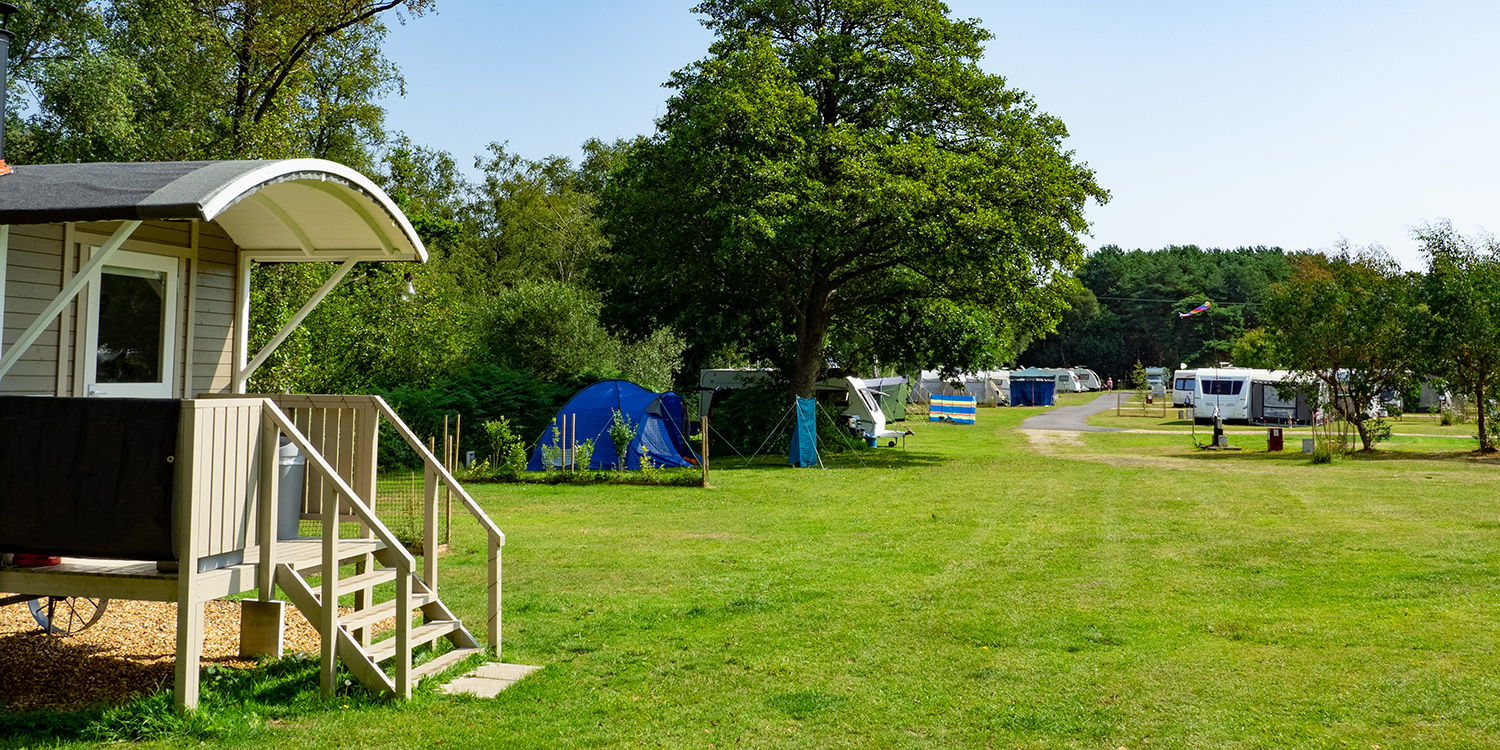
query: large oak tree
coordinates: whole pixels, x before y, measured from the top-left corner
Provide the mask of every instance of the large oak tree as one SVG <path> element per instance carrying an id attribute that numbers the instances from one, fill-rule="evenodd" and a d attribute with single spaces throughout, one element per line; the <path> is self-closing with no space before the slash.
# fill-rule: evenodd
<path id="1" fill-rule="evenodd" d="M 1046 330 L 1062 307 L 1059 278 L 1082 262 L 1085 203 L 1108 199 L 1091 170 L 1062 145 L 1067 133 L 1062 121 L 1040 112 L 1029 97 L 978 66 L 989 33 L 973 21 L 953 19 L 944 3 L 928 0 L 707 0 L 694 9 L 718 36 L 709 57 L 675 74 L 669 84 L 675 90 L 653 138 L 632 150 L 604 191 L 600 206 L 614 251 L 600 278 L 628 322 L 649 326 L 673 321 L 697 344 L 735 345 L 779 359 L 796 393 L 808 396 L 824 364 L 831 330 L 871 320 L 871 309 L 916 308 L 942 300 L 977 308 L 1022 329 Z"/>

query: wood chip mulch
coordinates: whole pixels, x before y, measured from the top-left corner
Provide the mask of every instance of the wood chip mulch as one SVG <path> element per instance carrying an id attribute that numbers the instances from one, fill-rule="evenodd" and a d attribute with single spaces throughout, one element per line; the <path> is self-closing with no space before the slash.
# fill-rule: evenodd
<path id="1" fill-rule="evenodd" d="M 174 673 L 176 638 L 176 603 L 111 600 L 102 618 L 93 627 L 73 636 L 59 637 L 46 634 L 37 624 L 24 603 L 0 608 L 0 710 L 15 712 L 34 710 L 72 711 L 104 704 L 116 705 L 136 695 L 171 687 Z M 215 664 L 236 667 L 254 667 L 256 660 L 239 657 L 240 603 L 215 599 L 206 603 L 202 665 Z M 316 629 L 294 607 L 286 606 L 285 652 L 319 653 L 322 641 Z"/>

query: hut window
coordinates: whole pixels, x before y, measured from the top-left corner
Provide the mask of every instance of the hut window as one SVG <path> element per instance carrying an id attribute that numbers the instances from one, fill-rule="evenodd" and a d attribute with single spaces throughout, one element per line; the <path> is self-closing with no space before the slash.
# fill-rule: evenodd
<path id="1" fill-rule="evenodd" d="M 162 331 L 166 311 L 165 298 L 166 273 L 139 269 L 106 267 L 101 274 L 99 329 L 97 352 L 97 383 L 153 383 L 162 381 L 163 340 Z"/>

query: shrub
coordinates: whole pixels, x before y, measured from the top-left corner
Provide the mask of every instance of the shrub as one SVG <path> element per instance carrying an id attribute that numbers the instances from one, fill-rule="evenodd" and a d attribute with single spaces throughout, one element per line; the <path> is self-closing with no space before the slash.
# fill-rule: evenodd
<path id="1" fill-rule="evenodd" d="M 1312 464 L 1332 464 L 1334 455 L 1333 452 L 1325 441 L 1318 441 L 1315 446 L 1312 455 Z"/>
<path id="2" fill-rule="evenodd" d="M 512 447 L 524 444 L 524 440 L 512 432 L 509 420 L 505 416 L 483 422 L 482 428 L 489 443 L 489 454 L 494 465 L 499 466 L 502 462 L 502 458 L 510 455 Z"/>
<path id="3" fill-rule="evenodd" d="M 401 387 L 383 395 L 419 437 L 440 433 L 444 415 L 460 414 L 464 424 L 477 426 L 492 420 L 507 419 L 512 434 L 524 446 L 532 444 L 541 434 L 557 411 L 580 387 L 579 382 L 549 383 L 531 373 L 504 369 L 492 364 L 472 366 L 457 376 L 423 387 Z M 393 432 L 383 432 L 380 448 L 382 468 L 414 467 L 419 464 L 415 456 Z M 475 433 L 474 427 L 466 427 L 464 443 L 469 445 Z"/>
<path id="4" fill-rule="evenodd" d="M 629 445 L 634 439 L 637 432 L 637 426 L 620 409 L 614 409 L 612 413 L 612 420 L 608 432 L 611 442 L 616 450 L 617 462 L 617 469 L 623 470 L 628 467 L 627 453 Z"/>

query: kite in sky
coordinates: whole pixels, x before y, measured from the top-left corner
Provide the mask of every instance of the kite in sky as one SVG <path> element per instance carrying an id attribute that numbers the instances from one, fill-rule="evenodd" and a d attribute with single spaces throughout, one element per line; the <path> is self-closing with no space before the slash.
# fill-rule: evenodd
<path id="1" fill-rule="evenodd" d="M 1211 306 L 1211 301 L 1207 301 L 1197 307 L 1185 313 L 1179 313 L 1179 318 L 1185 318 L 1208 310 Z"/>

